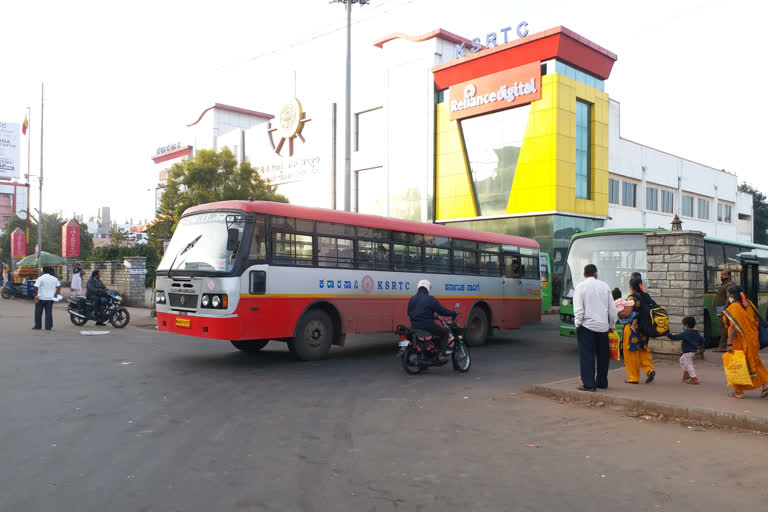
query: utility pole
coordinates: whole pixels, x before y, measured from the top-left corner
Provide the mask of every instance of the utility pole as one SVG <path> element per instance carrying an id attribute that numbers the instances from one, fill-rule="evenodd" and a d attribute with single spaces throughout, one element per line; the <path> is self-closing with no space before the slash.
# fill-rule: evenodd
<path id="1" fill-rule="evenodd" d="M 38 220 L 38 242 L 37 261 L 36 270 L 39 278 L 40 273 L 40 268 L 39 261 L 42 250 L 42 223 L 43 219 L 42 206 L 43 172 L 43 119 L 44 97 L 44 82 L 41 86 L 41 126 L 40 149 L 40 161 L 39 184 L 39 197 Z"/>
<path id="2" fill-rule="evenodd" d="M 31 131 L 28 124 L 27 132 L 28 146 L 28 156 L 26 182 L 26 208 L 27 212 L 26 219 L 26 236 L 25 238 L 26 242 L 25 255 L 30 254 L 30 242 L 29 229 L 30 225 L 29 212 L 31 208 L 30 199 L 30 191 L 31 161 Z M 27 120 L 29 124 L 31 121 L 31 106 L 26 107 L 28 111 Z"/>
<path id="3" fill-rule="evenodd" d="M 345 3 L 347 18 L 346 64 L 345 110 L 345 158 L 344 181 L 344 211 L 351 211 L 351 9 L 353 3 L 359 3 L 361 6 L 369 3 L 369 0 L 332 0 L 337 3 L 341 1 Z"/>

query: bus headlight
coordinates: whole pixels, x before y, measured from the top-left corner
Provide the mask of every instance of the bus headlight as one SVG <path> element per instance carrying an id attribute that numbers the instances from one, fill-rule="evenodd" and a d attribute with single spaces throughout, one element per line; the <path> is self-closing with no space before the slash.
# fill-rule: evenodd
<path id="1" fill-rule="evenodd" d="M 210 296 L 206 294 L 203 294 L 201 302 L 203 307 L 208 307 L 210 302 Z"/>
<path id="2" fill-rule="evenodd" d="M 218 308 L 220 305 L 221 301 L 218 295 L 214 295 L 211 300 L 211 306 L 214 308 Z"/>
<path id="3" fill-rule="evenodd" d="M 226 309 L 228 306 L 228 298 L 226 294 L 203 294 L 201 301 L 202 308 L 222 309 Z"/>
<path id="4" fill-rule="evenodd" d="M 568 303 L 568 299 L 563 299 L 561 303 L 562 303 L 562 306 L 568 306 L 569 302 Z"/>
<path id="5" fill-rule="evenodd" d="M 164 304 L 166 301 L 165 295 L 164 291 L 156 291 L 155 295 L 155 299 L 156 303 L 160 304 Z"/>

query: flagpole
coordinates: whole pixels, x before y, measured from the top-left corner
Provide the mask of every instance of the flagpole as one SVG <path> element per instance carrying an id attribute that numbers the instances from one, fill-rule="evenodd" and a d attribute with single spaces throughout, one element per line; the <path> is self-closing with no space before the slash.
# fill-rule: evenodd
<path id="1" fill-rule="evenodd" d="M 30 251 L 30 239 L 29 235 L 30 219 L 30 212 L 31 208 L 30 199 L 30 185 L 29 181 L 31 173 L 31 134 L 29 125 L 29 121 L 31 117 L 31 107 L 28 106 L 27 124 L 28 152 L 28 160 L 26 180 L 27 196 L 27 201 L 26 208 L 27 212 L 26 219 L 26 248 L 25 255 L 28 255 Z"/>
<path id="2" fill-rule="evenodd" d="M 42 223 L 43 219 L 42 206 L 43 172 L 43 134 L 44 94 L 44 82 L 41 86 L 41 126 L 40 149 L 40 161 L 39 184 L 39 198 L 38 221 L 38 235 L 37 266 L 37 275 L 39 278 L 40 272 L 40 267 L 39 265 L 40 255 L 42 251 Z"/>

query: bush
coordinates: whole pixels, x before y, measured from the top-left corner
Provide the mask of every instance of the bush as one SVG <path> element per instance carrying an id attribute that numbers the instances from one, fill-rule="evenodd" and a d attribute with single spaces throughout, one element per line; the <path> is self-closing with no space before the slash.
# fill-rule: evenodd
<path id="1" fill-rule="evenodd" d="M 146 258 L 147 273 L 145 277 L 145 286 L 149 287 L 153 286 L 156 276 L 156 270 L 161 258 L 159 253 L 154 247 L 147 245 L 138 245 L 133 247 L 129 247 L 107 246 L 94 248 L 87 261 L 91 262 L 96 261 L 121 261 L 127 257 L 132 257 L 137 256 Z"/>

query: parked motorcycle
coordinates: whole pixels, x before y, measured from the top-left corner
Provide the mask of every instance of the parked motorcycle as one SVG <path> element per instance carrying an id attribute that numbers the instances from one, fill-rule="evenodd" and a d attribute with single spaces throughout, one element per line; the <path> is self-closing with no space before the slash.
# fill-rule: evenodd
<path id="1" fill-rule="evenodd" d="M 100 298 L 104 303 L 98 319 L 96 313 L 95 304 L 84 297 L 74 297 L 70 298 L 67 310 L 70 316 L 71 322 L 77 326 L 81 326 L 90 320 L 98 322 L 104 322 L 108 321 L 116 328 L 122 328 L 128 325 L 130 319 L 130 315 L 127 309 L 121 305 L 122 298 L 117 291 L 109 291 L 106 295 Z"/>
<path id="2" fill-rule="evenodd" d="M 9 299 L 13 297 L 23 297 L 21 285 L 18 285 L 9 280 L 3 284 L 1 295 L 3 299 Z"/>
<path id="3" fill-rule="evenodd" d="M 427 331 L 413 330 L 400 324 L 397 329 L 400 339 L 398 346 L 403 368 L 407 374 L 417 374 L 429 367 L 446 365 L 449 359 L 441 361 L 438 358 L 438 349 L 433 340 L 432 334 Z M 452 365 L 454 370 L 463 373 L 469 371 L 471 360 L 469 350 L 463 339 L 463 335 L 459 333 L 460 329 L 457 323 L 453 320 L 446 320 L 441 317 L 434 318 L 441 323 L 449 332 L 448 348 L 446 352 L 450 352 Z"/>

